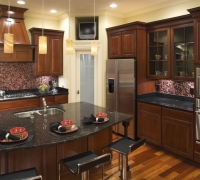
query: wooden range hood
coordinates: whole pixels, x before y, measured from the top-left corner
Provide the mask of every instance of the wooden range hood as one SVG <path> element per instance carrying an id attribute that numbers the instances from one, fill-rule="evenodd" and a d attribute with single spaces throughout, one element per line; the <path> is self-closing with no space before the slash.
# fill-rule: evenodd
<path id="1" fill-rule="evenodd" d="M 24 15 L 23 17 L 24 12 L 29 9 L 14 7 L 10 6 L 10 11 L 14 12 L 10 15 L 11 22 L 8 23 L 7 18 L 8 20 L 8 6 L 2 5 L 0 3 L 0 9 L 2 14 L 0 18 L 0 62 L 28 62 L 33 61 L 33 50 L 35 46 L 30 44 L 30 40 L 29 40 L 27 31 L 25 27 L 24 20 Z M 9 24 L 10 33 L 14 34 L 14 52 L 12 53 L 4 53 L 4 33 L 8 33 L 8 26 Z"/>

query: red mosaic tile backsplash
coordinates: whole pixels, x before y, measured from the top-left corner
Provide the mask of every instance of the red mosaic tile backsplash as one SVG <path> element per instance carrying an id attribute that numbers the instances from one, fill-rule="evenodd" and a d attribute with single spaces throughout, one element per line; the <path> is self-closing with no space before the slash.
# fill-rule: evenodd
<path id="1" fill-rule="evenodd" d="M 156 80 L 155 84 L 158 85 L 159 85 L 159 90 L 156 92 L 167 94 L 172 94 L 182 96 L 192 97 L 194 96 L 190 94 L 190 88 L 194 88 L 194 82 L 184 82 L 180 81 L 164 80 Z"/>
<path id="2" fill-rule="evenodd" d="M 34 89 L 38 87 L 38 86 L 42 84 L 47 84 L 48 86 L 48 82 L 52 80 L 58 82 L 58 77 L 52 76 L 44 76 L 38 77 L 34 76 L 34 63 L 2 63 L 1 61 L 0 66 L 0 89 L 3 90 L 10 90 L 29 89 Z"/>

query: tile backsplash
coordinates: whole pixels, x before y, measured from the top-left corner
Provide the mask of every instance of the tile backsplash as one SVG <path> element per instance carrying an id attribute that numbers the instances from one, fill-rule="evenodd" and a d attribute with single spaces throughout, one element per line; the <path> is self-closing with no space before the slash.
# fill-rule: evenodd
<path id="1" fill-rule="evenodd" d="M 34 76 L 34 63 L 2 63 L 1 61 L 0 66 L 0 89 L 3 90 L 10 90 L 29 89 L 34 89 L 38 87 L 39 85 L 44 84 L 48 84 L 49 81 L 53 80 L 58 82 L 58 77 L 54 76 L 44 76 L 38 77 Z"/>
<path id="2" fill-rule="evenodd" d="M 172 94 L 176 95 L 189 97 L 193 97 L 192 93 L 191 95 L 190 92 L 190 88 L 194 88 L 194 82 L 180 81 L 164 80 L 156 80 L 154 84 L 159 86 L 159 90 L 157 90 L 157 92 L 167 94 Z"/>

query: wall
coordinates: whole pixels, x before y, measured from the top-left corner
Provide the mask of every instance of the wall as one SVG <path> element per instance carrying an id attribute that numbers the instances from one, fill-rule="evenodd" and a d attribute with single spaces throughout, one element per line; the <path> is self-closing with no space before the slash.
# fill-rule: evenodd
<path id="1" fill-rule="evenodd" d="M 183 82 L 179 81 L 165 80 L 156 80 L 155 84 L 159 86 L 159 90 L 157 90 L 157 92 L 166 94 L 170 94 L 177 95 L 181 96 L 194 97 L 194 95 L 190 94 L 190 88 L 194 88 L 194 82 L 186 82 L 188 81 Z"/>
<path id="2" fill-rule="evenodd" d="M 191 1 L 187 1 L 180 4 L 175 4 L 174 6 L 170 6 L 166 8 L 161 8 L 158 6 L 152 7 L 151 9 L 147 8 L 146 9 L 142 9 L 131 14 L 131 13 L 126 15 L 130 17 L 125 18 L 125 22 L 127 23 L 137 21 L 148 22 L 160 20 L 169 18 L 183 15 L 188 14 L 190 13 L 186 10 L 189 9 L 200 6 L 200 4 L 199 0 L 189 0 Z"/>
<path id="3" fill-rule="evenodd" d="M 58 78 L 56 77 L 49 76 L 35 77 L 34 74 L 34 63 L 0 63 L 0 89 L 3 90 L 10 90 L 29 89 L 34 89 L 38 87 L 38 86 L 42 84 L 47 84 L 48 86 L 48 82 L 54 80 L 54 81 L 58 81 Z"/>

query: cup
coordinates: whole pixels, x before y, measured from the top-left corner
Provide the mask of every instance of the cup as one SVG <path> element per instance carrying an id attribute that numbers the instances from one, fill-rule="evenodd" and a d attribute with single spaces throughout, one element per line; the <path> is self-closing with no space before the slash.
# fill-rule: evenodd
<path id="1" fill-rule="evenodd" d="M 165 60 L 167 60 L 167 54 L 165 54 L 164 58 L 165 56 Z"/>
<path id="2" fill-rule="evenodd" d="M 156 55 L 155 56 L 156 60 L 160 60 L 161 56 L 158 54 Z"/>
<path id="3" fill-rule="evenodd" d="M 164 71 L 164 75 L 167 76 L 168 71 Z"/>
<path id="4" fill-rule="evenodd" d="M 194 72 L 192 72 L 192 77 L 194 77 Z"/>
<path id="5" fill-rule="evenodd" d="M 180 76 L 184 76 L 185 74 L 185 72 L 184 71 L 180 71 Z"/>
<path id="6" fill-rule="evenodd" d="M 156 76 L 157 75 L 160 75 L 162 73 L 159 71 L 155 71 Z"/>

